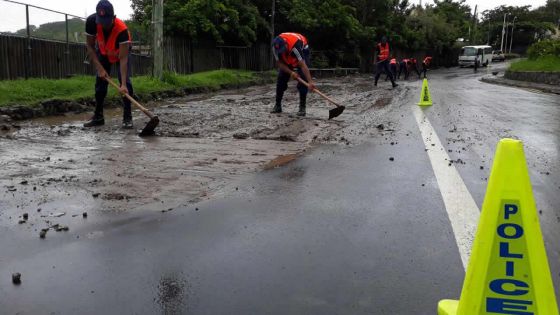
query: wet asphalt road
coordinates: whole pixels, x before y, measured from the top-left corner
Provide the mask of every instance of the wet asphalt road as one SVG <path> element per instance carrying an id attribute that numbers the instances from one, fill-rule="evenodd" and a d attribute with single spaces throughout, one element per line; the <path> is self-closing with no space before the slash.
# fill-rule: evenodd
<path id="1" fill-rule="evenodd" d="M 165 213 L 146 214 L 124 213 L 110 223 L 100 220 L 72 231 L 75 239 L 54 233 L 45 239 L 0 231 L 0 308 L 2 314 L 225 314 L 435 314 L 439 299 L 459 297 L 464 271 L 440 190 L 412 112 L 419 97 L 421 81 L 411 81 L 401 85 L 401 92 L 378 122 L 391 125 L 391 130 L 381 130 L 365 144 L 357 146 L 321 146 L 287 166 L 246 177 L 233 184 L 240 189 L 224 197 Z M 454 164 L 477 204 L 481 206 L 496 144 L 501 137 L 515 137 L 524 141 L 534 191 L 557 295 L 560 287 L 560 100 L 558 96 L 482 83 L 471 69 L 438 70 L 430 74 L 430 87 L 435 106 L 424 110 L 451 158 L 465 162 Z M 10 283 L 11 272 L 22 272 L 22 285 L 15 286 Z"/>

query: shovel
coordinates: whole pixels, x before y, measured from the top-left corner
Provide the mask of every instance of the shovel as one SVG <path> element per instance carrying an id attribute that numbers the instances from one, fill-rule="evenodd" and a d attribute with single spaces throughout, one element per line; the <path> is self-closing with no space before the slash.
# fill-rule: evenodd
<path id="1" fill-rule="evenodd" d="M 345 108 L 345 106 L 339 104 L 324 94 L 316 88 L 313 91 L 315 92 L 328 101 L 336 106 L 336 108 L 329 110 L 329 120 L 338 116 L 341 115 Z M 299 77 L 297 77 L 297 80 L 301 83 L 308 87 L 309 87 L 309 84 L 305 81 Z"/>
<path id="2" fill-rule="evenodd" d="M 155 129 L 159 123 L 159 118 L 131 97 L 128 93 L 122 94 L 128 99 L 145 114 L 150 118 L 150 120 L 139 134 L 139 136 L 150 136 L 155 134 Z M 118 85 L 108 77 L 105 78 L 114 88 L 119 89 Z"/>

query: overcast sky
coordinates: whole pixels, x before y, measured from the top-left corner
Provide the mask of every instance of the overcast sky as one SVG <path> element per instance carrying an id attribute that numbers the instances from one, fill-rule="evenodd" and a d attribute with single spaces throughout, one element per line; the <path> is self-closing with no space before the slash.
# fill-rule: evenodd
<path id="1" fill-rule="evenodd" d="M 17 0 L 17 1 L 71 14 L 83 17 L 95 12 L 95 7 L 98 0 Z M 25 7 L 0 0 L 0 31 L 14 31 L 20 29 L 25 28 Z M 473 9 L 478 4 L 479 8 L 479 12 L 502 5 L 510 5 L 515 6 L 530 5 L 537 7 L 545 4 L 547 0 L 465 0 Z M 42 10 L 34 9 L 30 9 L 30 23 L 37 26 L 48 22 L 64 20 L 64 16 L 59 14 L 51 13 Z M 125 19 L 129 18 L 132 12 L 130 5 L 130 0 L 113 0 L 112 2 L 115 9 L 115 14 L 119 17 Z M 422 0 L 422 4 L 433 3 L 433 0 Z M 411 3 L 419 3 L 420 0 L 411 0 Z"/>

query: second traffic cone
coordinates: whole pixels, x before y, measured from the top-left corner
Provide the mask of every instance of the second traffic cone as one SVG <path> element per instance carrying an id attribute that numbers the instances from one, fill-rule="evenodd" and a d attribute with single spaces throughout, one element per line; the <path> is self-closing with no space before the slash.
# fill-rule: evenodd
<path id="1" fill-rule="evenodd" d="M 532 192 L 528 171 L 521 141 L 510 139 L 502 139 L 498 145 L 481 213 L 480 219 L 459 301 L 445 300 L 438 302 L 438 315 L 472 315 L 495 314 L 538 315 L 559 315 L 558 308 L 536 207 Z"/>
<path id="2" fill-rule="evenodd" d="M 429 90 L 428 83 L 427 79 L 423 79 L 420 101 L 418 104 L 418 105 L 423 106 L 429 106 L 433 105 L 430 92 Z"/>

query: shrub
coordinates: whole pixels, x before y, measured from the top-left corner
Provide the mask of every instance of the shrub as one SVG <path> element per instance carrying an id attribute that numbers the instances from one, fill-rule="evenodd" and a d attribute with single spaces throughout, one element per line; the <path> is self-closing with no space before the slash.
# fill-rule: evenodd
<path id="1" fill-rule="evenodd" d="M 548 56 L 560 56 L 560 40 L 544 40 L 534 44 L 530 46 L 527 52 L 529 59 L 534 60 L 538 59 L 539 57 Z"/>

